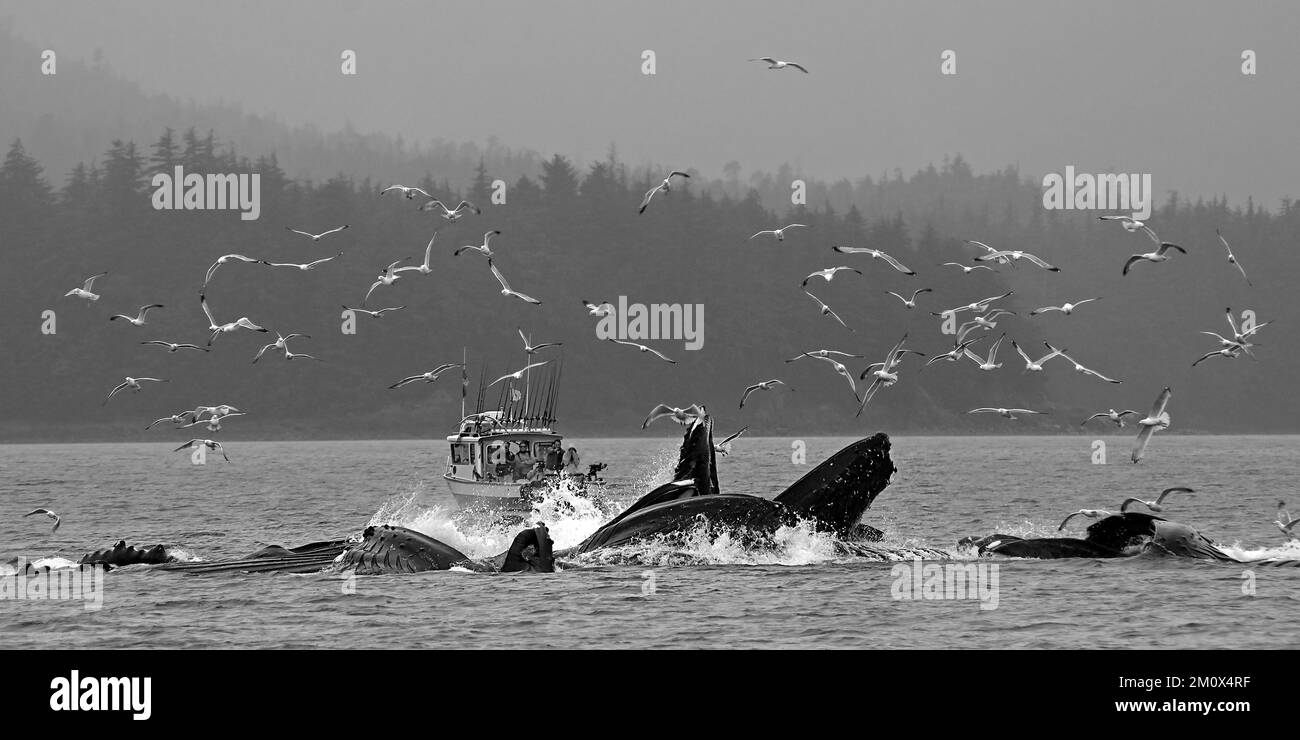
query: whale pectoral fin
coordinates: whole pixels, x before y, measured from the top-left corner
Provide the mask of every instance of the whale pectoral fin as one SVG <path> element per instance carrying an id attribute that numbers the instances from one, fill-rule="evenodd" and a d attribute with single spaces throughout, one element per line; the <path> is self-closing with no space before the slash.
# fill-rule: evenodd
<path id="1" fill-rule="evenodd" d="M 819 529 L 833 532 L 838 536 L 847 536 L 877 495 L 885 489 L 896 469 L 890 457 L 890 440 L 884 433 L 878 433 L 872 437 L 860 440 L 846 447 L 806 474 L 774 499 L 800 517 L 813 520 Z"/>

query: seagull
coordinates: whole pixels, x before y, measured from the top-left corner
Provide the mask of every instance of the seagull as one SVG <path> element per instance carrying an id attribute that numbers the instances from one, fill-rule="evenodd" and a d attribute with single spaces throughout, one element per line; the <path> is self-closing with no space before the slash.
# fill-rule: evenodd
<path id="1" fill-rule="evenodd" d="M 473 245 L 466 245 L 454 251 L 453 256 L 457 256 L 464 251 L 471 250 L 479 252 L 490 259 L 494 254 L 489 247 L 489 242 L 492 236 L 498 235 L 502 232 L 499 230 L 492 230 L 484 234 L 482 245 L 477 246 Z"/>
<path id="2" fill-rule="evenodd" d="M 986 265 L 980 265 L 968 266 L 955 262 L 945 262 L 939 266 L 955 266 L 959 268 L 963 271 L 963 274 L 969 274 L 974 271 L 981 269 L 996 272 L 990 267 Z"/>
<path id="3" fill-rule="evenodd" d="M 690 178 L 689 174 L 681 171 L 673 170 L 659 184 L 647 191 L 639 208 L 639 213 L 644 213 L 649 204 L 656 193 L 661 192 L 668 193 L 671 189 L 671 178 L 674 176 L 681 176 L 685 178 Z"/>
<path id="4" fill-rule="evenodd" d="M 432 199 L 420 207 L 420 211 L 426 211 L 433 210 L 435 206 L 443 210 L 439 215 L 450 222 L 454 222 L 462 217 L 471 211 L 477 215 L 481 213 L 480 209 L 467 201 L 463 200 L 457 205 L 455 209 L 450 209 L 440 201 L 436 199 Z"/>
<path id="5" fill-rule="evenodd" d="M 1148 501 L 1133 497 L 1126 498 L 1121 505 L 1120 512 L 1125 513 L 1130 503 L 1138 503 L 1142 504 L 1152 511 L 1158 513 L 1163 511 L 1162 505 L 1165 498 L 1170 494 L 1175 492 L 1184 493 L 1193 493 L 1194 489 L 1183 487 L 1172 487 L 1163 490 L 1159 496 L 1155 501 Z"/>
<path id="6" fill-rule="evenodd" d="M 843 326 L 851 331 L 856 331 L 846 325 L 840 316 L 836 313 L 826 304 L 812 294 L 805 290 L 804 293 L 817 302 L 820 307 L 820 311 L 822 315 L 830 315 Z"/>
<path id="7" fill-rule="evenodd" d="M 868 254 L 874 259 L 882 259 L 898 271 L 911 276 L 915 276 L 916 272 L 903 265 L 896 259 L 880 250 L 868 248 L 861 248 L 837 246 L 832 246 L 833 251 L 845 254 Z"/>
<path id="8" fill-rule="evenodd" d="M 1076 303 L 1067 302 L 1060 306 L 1048 306 L 1032 310 L 1028 315 L 1035 316 L 1046 312 L 1057 311 L 1061 312 L 1065 315 L 1071 315 L 1076 308 L 1086 303 L 1100 300 L 1100 298 L 1090 298 L 1081 300 Z"/>
<path id="9" fill-rule="evenodd" d="M 1241 331 L 1234 319 L 1230 307 L 1224 309 L 1226 317 L 1233 332 L 1235 343 L 1244 346 L 1249 344 L 1245 341 L 1259 330 L 1272 323 L 1272 320 L 1257 324 L 1247 331 Z"/>
<path id="10" fill-rule="evenodd" d="M 1278 506 L 1277 517 L 1274 522 L 1282 533 L 1289 538 L 1293 536 L 1292 530 L 1300 519 L 1292 519 L 1291 515 L 1285 510 L 1285 501 L 1279 501 Z"/>
<path id="11" fill-rule="evenodd" d="M 517 327 L 517 330 L 524 344 L 524 350 L 526 354 L 530 356 L 534 354 L 539 350 L 548 347 L 557 346 L 562 346 L 561 342 L 540 343 L 536 345 L 531 345 L 528 339 L 522 331 L 522 329 Z"/>
<path id="12" fill-rule="evenodd" d="M 1058 351 L 1053 347 L 1045 342 L 1049 350 L 1057 352 L 1060 356 L 1073 363 L 1075 371 L 1085 375 L 1090 375 L 1096 377 L 1109 383 L 1116 384 L 1122 383 L 1121 380 L 1112 379 L 1105 376 L 1082 365 L 1069 356 L 1063 351 Z"/>
<path id="13" fill-rule="evenodd" d="M 786 363 L 790 363 L 806 357 L 826 359 L 833 355 L 849 358 L 863 358 L 865 355 L 857 355 L 835 350 L 820 349 L 801 353 L 796 357 L 785 360 Z"/>
<path id="14" fill-rule="evenodd" d="M 1019 418 L 1014 414 L 1026 414 L 1031 415 L 1044 413 L 1027 409 L 1011 408 L 995 408 L 984 407 L 977 408 L 967 412 L 968 414 L 972 414 L 988 412 L 997 414 L 1011 420 L 1016 420 Z"/>
<path id="15" fill-rule="evenodd" d="M 199 439 L 195 438 L 190 440 L 177 448 L 173 452 L 195 447 L 202 446 L 207 448 L 215 452 L 221 452 L 224 459 L 228 462 L 230 461 L 223 448 L 221 443 L 211 440 Z"/>
<path id="16" fill-rule="evenodd" d="M 152 304 L 141 307 L 137 316 L 133 317 L 121 314 L 114 315 L 109 317 L 110 321 L 115 320 L 120 318 L 137 327 L 142 326 L 146 323 L 145 317 L 148 312 L 155 308 L 162 308 L 164 304 Z"/>
<path id="17" fill-rule="evenodd" d="M 380 196 L 392 190 L 398 190 L 404 195 L 406 199 L 413 199 L 417 192 L 427 198 L 433 198 L 430 194 L 418 187 L 410 187 L 399 184 L 395 184 L 380 191 Z"/>
<path id="18" fill-rule="evenodd" d="M 1214 356 L 1220 356 L 1232 359 L 1240 358 L 1242 351 L 1242 347 L 1235 345 L 1231 347 L 1227 347 L 1209 352 L 1203 355 L 1191 364 L 1193 368 L 1202 362 Z"/>
<path id="19" fill-rule="evenodd" d="M 64 297 L 72 296 L 84 299 L 91 302 L 99 300 L 100 295 L 91 292 L 92 287 L 95 280 L 108 274 L 106 271 L 87 278 L 84 282 L 82 288 L 74 288 L 66 293 Z"/>
<path id="20" fill-rule="evenodd" d="M 860 416 L 862 412 L 878 390 L 883 387 L 890 387 L 898 381 L 898 375 L 895 371 L 903 356 L 910 353 L 924 357 L 924 353 L 903 348 L 908 335 L 904 334 L 902 338 L 889 352 L 883 362 L 871 364 L 865 368 L 858 379 L 864 380 L 868 374 L 875 376 L 873 382 L 863 394 L 857 416 Z"/>
<path id="21" fill-rule="evenodd" d="M 375 318 L 381 318 L 385 313 L 403 309 L 407 306 L 390 307 L 374 310 L 369 310 L 362 308 L 350 308 L 345 305 L 341 306 L 345 310 L 368 315 Z"/>
<path id="22" fill-rule="evenodd" d="M 1291 531 L 1300 520 L 1300 519 L 1295 519 L 1285 523 L 1278 521 L 1274 522 L 1285 536 L 1291 537 L 1295 534 Z"/>
<path id="23" fill-rule="evenodd" d="M 193 418 L 193 412 L 183 412 L 183 413 L 161 418 L 154 421 L 145 428 L 146 431 L 163 422 L 170 422 L 177 425 L 182 424 Z"/>
<path id="24" fill-rule="evenodd" d="M 975 339 L 961 341 L 949 352 L 938 354 L 927 361 L 923 367 L 928 367 L 932 364 L 939 361 L 944 361 L 955 362 L 963 357 L 967 347 L 983 339 L 983 337 L 979 337 Z"/>
<path id="25" fill-rule="evenodd" d="M 53 520 L 54 522 L 51 532 L 57 531 L 61 524 L 61 517 L 54 512 L 44 508 L 39 508 L 27 514 L 23 515 L 24 518 L 36 515 L 43 515 Z"/>
<path id="26" fill-rule="evenodd" d="M 1110 221 L 1119 221 L 1124 229 L 1130 233 L 1134 233 L 1140 230 L 1144 231 L 1155 243 L 1159 244 L 1160 240 L 1153 230 L 1148 227 L 1145 223 L 1130 216 L 1124 216 L 1098 216 L 1099 220 Z"/>
<path id="27" fill-rule="evenodd" d="M 304 353 L 295 353 L 286 348 L 285 351 L 285 359 L 288 360 L 301 359 L 299 358 L 321 361 L 320 358 Z"/>
<path id="28" fill-rule="evenodd" d="M 614 308 L 612 304 L 607 301 L 598 304 L 594 304 L 586 300 L 582 300 L 582 304 L 588 309 L 589 315 L 594 316 L 599 318 L 603 318 L 613 313 Z"/>
<path id="29" fill-rule="evenodd" d="M 178 428 L 187 428 L 204 424 L 209 432 L 219 432 L 222 428 L 222 420 L 229 417 L 247 415 L 242 412 L 229 412 L 231 413 L 219 414 L 214 413 L 209 419 L 201 419 L 197 418 L 191 422 Z"/>
<path id="30" fill-rule="evenodd" d="M 200 419 L 206 414 L 213 416 L 225 416 L 234 413 L 242 413 L 241 410 L 227 404 L 215 406 L 199 406 L 193 411 L 183 412 L 180 416 L 189 417 L 194 420 Z"/>
<path id="31" fill-rule="evenodd" d="M 209 267 L 206 273 L 204 283 L 205 288 L 213 277 L 218 267 L 227 263 L 233 260 L 248 263 L 259 263 L 263 261 L 242 255 L 236 254 L 229 254 L 220 257 Z"/>
<path id="32" fill-rule="evenodd" d="M 847 380 L 854 395 L 856 401 L 862 402 L 856 390 L 856 385 L 854 377 L 844 364 L 830 358 L 816 355 L 810 355 L 817 359 L 821 359 L 830 364 L 838 374 L 842 376 Z"/>
<path id="33" fill-rule="evenodd" d="M 1066 524 L 1075 516 L 1082 516 L 1090 518 L 1108 517 L 1114 515 L 1110 512 L 1105 510 L 1093 509 L 1081 509 L 1066 517 L 1058 528 L 1058 531 L 1063 530 Z"/>
<path id="34" fill-rule="evenodd" d="M 997 254 L 1000 250 L 994 248 L 982 242 L 974 240 L 965 240 L 964 243 L 977 246 L 985 250 L 986 256 L 990 254 Z M 1006 265 L 1011 265 L 1014 269 L 1016 266 L 1009 257 L 1004 255 L 998 257 L 993 260 L 999 264 Z"/>
<path id="35" fill-rule="evenodd" d="M 736 432 L 728 436 L 721 441 L 714 444 L 714 449 L 716 453 L 725 456 L 729 454 L 730 450 L 730 443 L 744 433 L 748 429 L 747 425 Z"/>
<path id="36" fill-rule="evenodd" d="M 1093 415 L 1081 422 L 1080 426 L 1083 426 L 1092 420 L 1098 418 L 1105 418 L 1115 424 L 1120 428 L 1124 428 L 1125 424 L 1123 417 L 1129 415 L 1140 416 L 1139 412 L 1132 410 L 1117 411 L 1113 408 L 1105 412 L 1100 412 Z"/>
<path id="37" fill-rule="evenodd" d="M 535 305 L 540 305 L 541 301 L 511 289 L 505 278 L 489 257 L 488 262 L 491 271 L 502 287 L 501 294 L 507 296 L 514 296 L 528 303 Z"/>
<path id="38" fill-rule="evenodd" d="M 628 341 L 615 339 L 611 337 L 607 337 L 605 341 L 609 341 L 620 344 L 638 348 L 642 352 L 647 352 L 653 354 L 662 360 L 672 364 L 677 364 L 676 361 L 671 359 L 659 352 L 647 346 Z"/>
<path id="39" fill-rule="evenodd" d="M 808 70 L 800 64 L 776 59 L 772 57 L 756 58 L 748 59 L 748 61 L 763 61 L 768 63 L 768 69 L 783 69 L 789 67 L 797 69 L 807 74 Z"/>
<path id="40" fill-rule="evenodd" d="M 845 270 L 849 270 L 862 276 L 863 273 L 858 269 L 846 266 L 839 266 L 824 269 L 813 272 L 806 277 L 801 284 L 801 287 L 806 287 L 807 283 L 814 278 L 819 277 L 825 279 L 828 283 L 832 281 L 836 274 L 840 271 Z"/>
<path id="41" fill-rule="evenodd" d="M 397 268 L 394 272 L 416 271 L 424 275 L 432 274 L 431 261 L 431 252 L 436 232 L 430 239 L 426 247 L 426 251 L 423 263 L 420 265 L 416 265 Z"/>
<path id="42" fill-rule="evenodd" d="M 995 359 L 997 351 L 1000 345 L 1005 338 L 1006 334 L 1004 332 L 994 343 L 991 347 L 988 354 L 987 359 L 982 359 L 968 348 L 963 351 L 964 355 L 976 363 L 980 370 L 989 371 L 1002 367 L 1002 363 L 995 363 Z"/>
<path id="43" fill-rule="evenodd" d="M 362 302 L 363 307 L 375 288 L 381 285 L 390 286 L 401 277 L 396 270 L 397 265 L 410 258 L 401 258 L 387 266 L 370 287 Z"/>
<path id="44" fill-rule="evenodd" d="M 964 323 L 962 327 L 966 327 L 969 323 L 972 331 L 975 326 L 981 327 L 986 331 L 997 327 L 996 319 L 1005 315 L 1015 316 L 1017 313 L 999 308 L 990 311 L 982 316 L 977 315 L 969 322 Z M 960 327 L 958 331 L 958 336 L 964 336 Z"/>
<path id="45" fill-rule="evenodd" d="M 485 387 L 490 387 L 503 380 L 510 378 L 515 380 L 519 380 L 523 377 L 524 373 L 534 367 L 538 367 L 549 363 L 549 360 L 530 364 L 513 373 L 505 374 Z"/>
<path id="46" fill-rule="evenodd" d="M 200 300 L 202 308 L 210 322 L 209 328 L 212 333 L 207 346 L 211 346 L 217 336 L 223 333 L 231 333 L 240 328 L 266 333 L 268 330 L 255 324 L 246 317 L 242 317 L 236 321 L 224 324 L 218 324 L 213 317 L 211 312 L 206 303 L 205 294 L 200 293 Z"/>
<path id="47" fill-rule="evenodd" d="M 646 429 L 652 423 L 660 418 L 669 417 L 678 424 L 688 425 L 703 417 L 706 412 L 704 407 L 698 404 L 694 404 L 684 409 L 669 406 L 661 403 L 652 410 L 643 423 L 642 429 Z"/>
<path id="48" fill-rule="evenodd" d="M 1156 263 L 1169 260 L 1171 258 L 1165 253 L 1170 249 L 1174 249 L 1184 254 L 1187 253 L 1185 249 L 1175 244 L 1168 242 L 1160 242 L 1158 248 L 1154 251 L 1146 253 L 1132 255 L 1126 262 L 1122 271 L 1122 275 L 1127 275 L 1132 265 L 1136 262 L 1144 260 Z"/>
<path id="49" fill-rule="evenodd" d="M 740 402 L 739 408 L 743 408 L 746 400 L 750 394 L 758 390 L 769 390 L 778 385 L 785 385 L 784 381 L 777 379 L 770 379 L 772 380 L 763 381 L 747 387 Z"/>
<path id="50" fill-rule="evenodd" d="M 1253 283 L 1251 282 L 1243 268 L 1238 261 L 1226 239 L 1225 239 L 1217 228 L 1216 232 L 1227 253 L 1227 261 L 1238 269 L 1249 286 L 1253 287 Z"/>
<path id="51" fill-rule="evenodd" d="M 119 392 L 127 388 L 132 388 L 136 393 L 143 389 L 140 383 L 144 381 L 157 382 L 170 382 L 166 379 L 148 378 L 150 377 L 133 378 L 128 376 L 124 380 L 124 382 L 116 386 L 108 395 L 101 405 L 105 405 L 111 398 Z"/>
<path id="52" fill-rule="evenodd" d="M 313 269 L 319 265 L 333 260 L 342 256 L 343 252 L 341 251 L 331 257 L 316 260 L 312 262 L 303 264 L 289 263 L 273 263 L 263 260 L 262 263 L 271 267 L 284 267 L 295 268 L 305 272 Z"/>
<path id="53" fill-rule="evenodd" d="M 1013 339 L 1012 343 L 1013 347 L 1026 362 L 1026 371 L 1039 372 L 1043 370 L 1043 364 L 1049 360 L 1057 356 L 1062 354 L 1062 350 L 1056 350 L 1049 347 L 1049 353 L 1036 361 L 1032 360 L 1018 345 Z"/>
<path id="54" fill-rule="evenodd" d="M 1243 341 L 1231 340 L 1224 337 L 1216 332 L 1208 331 L 1201 331 L 1200 333 L 1216 337 L 1220 341 L 1221 349 L 1230 349 L 1235 352 L 1245 350 L 1253 359 L 1254 355 L 1250 352 L 1250 348 L 1258 345 L 1246 341 L 1243 335 Z"/>
<path id="55" fill-rule="evenodd" d="M 310 339 L 309 335 L 296 333 L 285 336 L 277 332 L 277 340 L 262 347 L 256 354 L 252 361 L 252 365 L 256 363 L 268 349 L 282 349 L 288 351 L 286 343 L 289 339 L 298 338 Z"/>
<path id="56" fill-rule="evenodd" d="M 1172 393 L 1170 387 L 1165 387 L 1155 402 L 1149 414 L 1144 418 L 1137 422 L 1141 426 L 1132 455 L 1132 462 L 1137 463 L 1143 456 L 1151 436 L 1155 431 L 1167 429 L 1170 425 L 1170 417 L 1166 410 L 1167 405 Z"/>
<path id="57" fill-rule="evenodd" d="M 445 363 L 428 372 L 407 377 L 390 386 L 389 389 L 395 389 L 414 382 L 422 380 L 427 383 L 432 383 L 445 371 L 454 367 L 463 367 L 463 363 Z"/>
<path id="58" fill-rule="evenodd" d="M 211 351 L 206 348 L 187 343 L 173 343 L 160 340 L 150 340 L 139 343 L 143 345 L 155 345 L 167 347 L 169 353 L 173 353 L 181 349 L 191 349 L 206 352 Z"/>
<path id="59" fill-rule="evenodd" d="M 291 228 L 286 226 L 286 230 L 309 238 L 314 242 L 332 234 L 348 229 L 350 225 L 345 225 L 316 234 Z"/>
<path id="60" fill-rule="evenodd" d="M 907 309 L 914 309 L 916 305 L 916 296 L 922 293 L 933 292 L 931 288 L 923 288 L 913 292 L 911 299 L 908 299 L 897 293 L 890 291 L 886 291 L 887 294 L 897 297 Z"/>
<path id="61" fill-rule="evenodd" d="M 799 223 L 793 223 L 784 227 L 770 230 L 763 230 L 756 233 L 748 238 L 751 240 L 759 236 L 765 235 L 769 234 L 775 236 L 777 241 L 784 241 L 785 237 L 784 234 L 787 229 L 798 227 L 807 227 L 806 225 Z"/>
<path id="62" fill-rule="evenodd" d="M 954 314 L 969 310 L 975 313 L 981 313 L 986 312 L 992 302 L 1006 298 L 1012 295 L 1015 291 L 1009 291 L 999 296 L 995 296 L 979 300 L 973 303 L 939 312 L 931 312 L 931 315 L 942 317 L 946 317 L 950 314 Z"/>
<path id="63" fill-rule="evenodd" d="M 997 251 L 983 255 L 977 256 L 975 259 L 979 261 L 992 261 L 1007 258 L 1014 260 L 1024 259 L 1045 270 L 1055 272 L 1059 272 L 1060 268 L 1054 266 L 1034 255 L 1018 250 L 1006 250 L 1004 251 Z"/>

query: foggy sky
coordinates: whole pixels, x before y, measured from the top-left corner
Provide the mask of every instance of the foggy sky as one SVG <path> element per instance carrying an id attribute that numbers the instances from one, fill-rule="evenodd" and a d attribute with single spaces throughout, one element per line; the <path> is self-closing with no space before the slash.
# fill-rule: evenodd
<path id="1" fill-rule="evenodd" d="M 488 141 L 586 160 L 603 157 L 612 141 L 625 161 L 697 168 L 714 176 L 733 158 L 749 170 L 792 164 L 798 172 L 825 179 L 875 177 L 898 166 L 906 173 L 961 152 L 978 172 L 1017 163 L 1026 176 L 1061 170 L 1151 172 L 1158 203 L 1170 189 L 1190 197 L 1223 195 L 1275 208 L 1280 197 L 1300 195 L 1294 179 L 1300 160 L 1296 122 L 1300 101 L 1300 6 L 1293 2 L 901 2 L 750 0 L 744 2 L 654 1 L 334 2 L 21 2 L 0 0 L 0 17 L 12 17 L 16 33 L 68 59 L 89 60 L 97 47 L 114 71 L 151 91 L 201 103 L 222 100 L 290 123 L 400 134 L 408 140 Z M 802 62 L 813 72 L 770 71 L 746 58 L 767 55 Z M 343 48 L 358 52 L 358 75 L 346 78 L 338 71 Z M 939 75 L 940 53 L 947 48 L 957 53 L 957 76 Z M 1239 71 L 1244 48 L 1257 52 L 1259 73 L 1250 78 Z M 641 75 L 641 51 L 657 52 L 658 75 Z"/>

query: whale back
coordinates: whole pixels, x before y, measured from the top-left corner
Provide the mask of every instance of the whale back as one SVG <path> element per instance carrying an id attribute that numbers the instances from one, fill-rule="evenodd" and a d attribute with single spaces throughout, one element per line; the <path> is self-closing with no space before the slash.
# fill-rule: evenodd
<path id="1" fill-rule="evenodd" d="M 362 541 L 344 551 L 338 561 L 343 570 L 353 569 L 357 574 L 404 573 L 434 570 L 447 570 L 453 566 L 469 560 L 468 556 L 440 541 L 417 531 L 392 525 L 370 526 L 364 531 Z"/>

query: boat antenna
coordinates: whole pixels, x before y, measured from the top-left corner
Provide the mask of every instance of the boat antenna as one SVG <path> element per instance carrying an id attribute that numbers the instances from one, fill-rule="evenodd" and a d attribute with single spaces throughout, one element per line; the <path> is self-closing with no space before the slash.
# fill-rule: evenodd
<path id="1" fill-rule="evenodd" d="M 462 361 L 461 365 L 462 369 L 461 396 L 461 417 L 463 420 L 466 416 L 465 411 L 468 385 L 469 383 L 467 369 L 467 350 L 463 345 L 462 352 Z"/>

